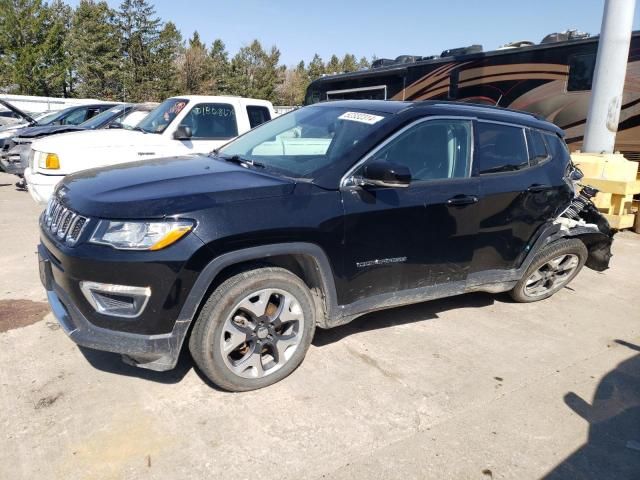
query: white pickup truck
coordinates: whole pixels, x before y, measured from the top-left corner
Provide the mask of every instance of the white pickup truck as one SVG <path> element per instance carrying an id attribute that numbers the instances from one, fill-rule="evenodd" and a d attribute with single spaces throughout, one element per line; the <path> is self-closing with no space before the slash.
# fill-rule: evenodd
<path id="1" fill-rule="evenodd" d="M 33 143 L 29 161 L 25 174 L 29 192 L 37 203 L 46 203 L 57 185 L 66 175 L 87 169 L 141 160 L 197 153 L 208 153 L 243 133 L 275 116 L 272 104 L 267 101 L 237 97 L 184 95 L 165 100 L 132 130 L 113 129 L 69 133 L 44 138 Z"/>

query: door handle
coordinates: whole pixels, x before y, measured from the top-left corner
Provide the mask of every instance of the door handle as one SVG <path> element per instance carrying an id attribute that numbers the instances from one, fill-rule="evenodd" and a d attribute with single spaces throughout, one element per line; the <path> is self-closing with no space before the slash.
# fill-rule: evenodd
<path id="1" fill-rule="evenodd" d="M 543 184 L 533 184 L 527 188 L 527 192 L 534 193 L 542 192 L 548 190 L 552 188 L 552 186 Z"/>
<path id="2" fill-rule="evenodd" d="M 447 201 L 447 205 L 452 206 L 462 206 L 467 205 L 474 204 L 478 202 L 478 197 L 469 195 L 458 195 L 448 200 Z"/>

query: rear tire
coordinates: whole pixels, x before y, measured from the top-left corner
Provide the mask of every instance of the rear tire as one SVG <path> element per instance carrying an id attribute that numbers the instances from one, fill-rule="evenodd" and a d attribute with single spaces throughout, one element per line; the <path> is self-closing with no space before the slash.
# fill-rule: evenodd
<path id="1" fill-rule="evenodd" d="M 262 388 L 277 382 L 291 374 L 301 364 L 313 337 L 316 323 L 314 301 L 311 292 L 301 279 L 286 269 L 271 267 L 252 269 L 225 280 L 208 298 L 197 319 L 190 338 L 189 347 L 194 360 L 203 373 L 216 385 L 228 391 L 240 392 Z"/>
<path id="2" fill-rule="evenodd" d="M 588 258 L 588 251 L 583 242 L 577 239 L 564 239 L 559 240 L 544 248 L 535 258 L 523 276 L 510 293 L 514 301 L 524 303 L 538 301 L 548 298 L 569 284 L 581 270 Z"/>

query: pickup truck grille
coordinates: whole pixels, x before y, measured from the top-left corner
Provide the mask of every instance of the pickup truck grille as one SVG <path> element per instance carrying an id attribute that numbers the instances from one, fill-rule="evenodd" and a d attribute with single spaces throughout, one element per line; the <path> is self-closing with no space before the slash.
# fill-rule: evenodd
<path id="1" fill-rule="evenodd" d="M 89 219 L 80 215 L 63 205 L 56 197 L 52 197 L 44 214 L 43 225 L 51 234 L 61 241 L 70 246 L 74 246 L 77 242 L 87 224 Z"/>

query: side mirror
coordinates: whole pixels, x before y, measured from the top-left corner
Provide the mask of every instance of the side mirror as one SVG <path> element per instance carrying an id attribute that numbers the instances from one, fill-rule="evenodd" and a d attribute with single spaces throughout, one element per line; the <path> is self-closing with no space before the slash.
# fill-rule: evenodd
<path id="1" fill-rule="evenodd" d="M 191 127 L 190 127 L 186 125 L 179 125 L 173 135 L 174 139 L 179 140 L 189 140 L 192 136 L 192 132 Z"/>
<path id="2" fill-rule="evenodd" d="M 384 161 L 373 161 L 364 167 L 362 178 L 357 179 L 360 184 L 365 186 L 368 185 L 381 187 L 402 188 L 408 187 L 411 182 L 411 174 L 409 168 L 405 166 Z"/>

